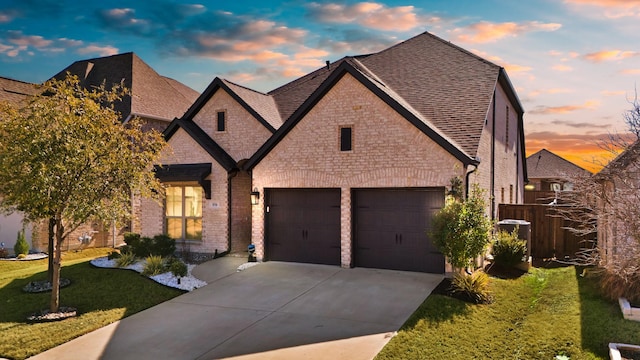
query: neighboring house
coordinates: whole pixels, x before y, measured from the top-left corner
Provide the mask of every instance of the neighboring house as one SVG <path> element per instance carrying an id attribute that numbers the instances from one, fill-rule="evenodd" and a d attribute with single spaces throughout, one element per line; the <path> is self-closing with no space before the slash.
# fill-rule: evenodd
<path id="1" fill-rule="evenodd" d="M 23 220 L 23 215 L 18 212 L 8 215 L 0 215 L 0 243 L 4 243 L 4 247 L 8 249 L 10 254 L 13 254 L 13 247 L 17 238 L 17 233 L 24 228 L 27 241 L 31 242 L 32 234 L 31 227 L 24 224 Z M 0 77 L 0 102 L 8 102 L 14 104 L 18 104 L 26 99 L 27 95 L 32 95 L 36 90 L 36 84 L 29 83 L 2 77 Z"/>
<path id="2" fill-rule="evenodd" d="M 75 62 L 52 77 L 56 79 L 64 79 L 67 73 L 77 75 L 83 87 L 88 88 L 97 87 L 104 83 L 108 90 L 114 84 L 122 84 L 131 92 L 115 105 L 116 110 L 121 112 L 122 122 L 126 123 L 135 116 L 143 120 L 143 130 L 154 129 L 163 132 L 174 118 L 183 115 L 199 96 L 198 92 L 175 80 L 167 77 L 161 76 L 134 53 L 130 52 L 111 56 L 89 59 Z M 105 223 L 94 221 L 80 227 L 70 235 L 63 245 L 64 250 L 87 246 L 115 246 L 123 243 L 123 233 L 131 230 L 134 224 L 125 224 Z M 48 241 L 48 230 L 46 224 L 42 223 L 34 230 L 33 245 L 40 249 L 46 249 Z M 92 241 L 81 242 L 80 237 L 90 237 Z"/>
<path id="3" fill-rule="evenodd" d="M 186 241 L 191 252 L 205 254 L 246 251 L 251 241 L 251 206 L 250 201 L 251 175 L 241 167 L 274 133 L 283 124 L 273 97 L 251 90 L 228 81 L 216 78 L 181 119 L 174 120 L 165 132 L 165 137 L 171 149 L 164 154 L 161 166 L 156 169 L 158 178 L 168 187 L 164 208 L 148 200 L 142 200 L 139 216 L 140 224 L 132 229 L 146 237 L 165 232 L 180 241 L 182 247 Z"/>
<path id="4" fill-rule="evenodd" d="M 529 184 L 525 189 L 539 191 L 552 191 L 573 190 L 573 185 L 571 178 L 576 176 L 591 175 L 589 171 L 545 149 L 543 149 L 527 157 L 527 173 L 529 180 Z"/>
<path id="5" fill-rule="evenodd" d="M 446 189 L 453 177 L 461 177 L 466 185 L 475 183 L 485 190 L 490 217 L 497 213 L 496 201 L 521 204 L 526 177 L 522 107 L 504 69 L 429 33 L 424 33 L 378 53 L 344 58 L 266 94 L 261 94 L 219 79 L 215 80 L 183 118 L 175 120 L 165 133 L 175 153 L 167 156 L 158 172 L 160 179 L 182 189 L 170 192 L 164 208 L 144 206 L 143 233 L 165 232 L 187 236 L 196 251 L 223 252 L 236 250 L 234 233 L 242 234 L 241 245 L 247 243 L 245 226 L 250 225 L 250 238 L 259 260 L 276 260 L 445 273 L 445 259 L 432 244 L 428 234 L 432 217 L 444 204 Z M 260 199 L 246 213 L 251 196 Z M 234 229 L 234 223 L 251 218 Z M 233 181 L 243 182 L 236 189 Z"/>
<path id="6" fill-rule="evenodd" d="M 600 171 L 594 175 L 603 186 L 604 194 L 599 197 L 601 207 L 597 221 L 597 233 L 598 245 L 602 251 L 603 261 L 614 266 L 624 267 L 629 264 L 637 267 L 638 256 L 640 246 L 638 220 L 640 212 L 640 140 L 633 144 L 609 163 Z"/>

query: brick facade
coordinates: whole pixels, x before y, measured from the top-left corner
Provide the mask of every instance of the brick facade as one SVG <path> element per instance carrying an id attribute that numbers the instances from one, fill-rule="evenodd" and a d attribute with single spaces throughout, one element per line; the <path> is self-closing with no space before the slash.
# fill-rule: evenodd
<path id="1" fill-rule="evenodd" d="M 308 113 L 252 170 L 253 186 L 263 194 L 265 188 L 341 188 L 341 266 L 348 267 L 351 261 L 351 190 L 359 188 L 382 188 L 441 187 L 448 186 L 451 178 L 455 176 L 463 176 L 466 170 L 459 161 L 367 89 L 351 75 L 346 74 Z M 259 259 L 264 257 L 264 201 L 258 206 L 253 206 L 252 240 L 256 247 L 256 254 Z M 340 151 L 340 128 L 344 126 L 351 126 L 353 130 L 353 151 Z"/>

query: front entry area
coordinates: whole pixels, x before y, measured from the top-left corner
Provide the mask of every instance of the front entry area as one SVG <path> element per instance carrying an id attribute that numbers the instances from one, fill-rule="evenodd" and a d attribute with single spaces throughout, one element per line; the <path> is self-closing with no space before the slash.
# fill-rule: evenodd
<path id="1" fill-rule="evenodd" d="M 340 265 L 340 200 L 341 194 L 340 189 L 265 189 L 266 212 L 265 216 L 266 234 L 266 256 L 268 260 L 334 265 Z"/>
<path id="2" fill-rule="evenodd" d="M 445 258 L 434 246 L 428 234 L 431 229 L 432 216 L 444 206 L 445 197 L 443 188 L 422 188 L 420 189 L 361 189 L 353 191 L 353 202 L 354 260 L 355 266 L 362 267 L 424 272 L 442 274 L 445 270 Z"/>

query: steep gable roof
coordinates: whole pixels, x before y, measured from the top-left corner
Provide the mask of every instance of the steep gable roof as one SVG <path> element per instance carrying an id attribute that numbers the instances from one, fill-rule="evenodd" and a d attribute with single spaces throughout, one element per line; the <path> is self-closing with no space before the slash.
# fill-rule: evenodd
<path id="1" fill-rule="evenodd" d="M 529 178 L 562 179 L 572 175 L 588 174 L 590 172 L 575 164 L 545 149 L 543 149 L 527 157 L 527 173 Z"/>
<path id="2" fill-rule="evenodd" d="M 515 108 L 521 122 L 523 110 L 504 69 L 461 48 L 439 38 L 426 32 L 377 53 L 344 58 L 335 63 L 320 69 L 269 92 L 274 97 L 283 118 L 289 119 L 294 113 L 329 76 L 338 67 L 344 62 L 349 62 L 359 69 L 365 68 L 364 73 L 383 87 L 396 94 L 398 101 L 413 109 L 417 116 L 432 125 L 464 152 L 473 157 L 477 152 L 485 120 L 491 106 L 494 91 L 498 83 L 502 85 Z"/>
<path id="3" fill-rule="evenodd" d="M 229 155 L 207 134 L 199 127 L 194 122 L 176 118 L 171 123 L 165 130 L 163 134 L 167 142 L 179 129 L 182 129 L 192 138 L 224 168 L 228 173 L 238 169 L 237 168 L 235 160 Z"/>
<path id="4" fill-rule="evenodd" d="M 16 104 L 24 100 L 27 96 L 35 94 L 37 90 L 37 85 L 29 83 L 11 79 L 3 77 L 0 77 L 0 101 L 6 101 L 13 104 Z"/>
<path id="5" fill-rule="evenodd" d="M 272 97 L 267 95 L 220 78 L 216 77 L 205 90 L 191 106 L 184 115 L 183 119 L 191 121 L 195 116 L 206 104 L 219 89 L 223 89 L 227 93 L 255 118 L 272 133 L 282 125 L 282 120 L 278 111 L 275 101 Z"/>
<path id="6" fill-rule="evenodd" d="M 623 171 L 631 165 L 635 163 L 637 166 L 638 158 L 640 155 L 640 140 L 636 140 L 634 143 L 626 147 L 624 151 L 619 154 L 598 172 L 596 175 L 598 178 L 603 179 L 615 175 L 619 172 Z"/>
<path id="7" fill-rule="evenodd" d="M 98 86 L 104 81 L 108 87 L 122 82 L 131 92 L 130 96 L 126 96 L 115 108 L 122 114 L 123 121 L 132 115 L 169 121 L 178 116 L 182 115 L 196 99 L 199 95 L 196 91 L 177 81 L 160 75 L 143 61 L 134 53 L 130 52 L 111 56 L 77 61 L 58 73 L 52 78 L 60 79 L 65 77 L 67 72 L 78 76 L 84 87 Z"/>

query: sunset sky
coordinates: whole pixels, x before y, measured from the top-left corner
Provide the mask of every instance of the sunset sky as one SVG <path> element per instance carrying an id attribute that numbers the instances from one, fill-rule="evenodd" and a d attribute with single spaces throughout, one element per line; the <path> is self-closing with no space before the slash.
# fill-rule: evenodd
<path id="1" fill-rule="evenodd" d="M 357 2 L 353 1 L 209 1 L 191 2 L 162 0 L 153 1 L 2 0 L 0 4 L 0 76 L 31 82 L 42 82 L 77 60 L 133 51 L 160 74 L 174 78 L 201 92 L 216 75 L 261 91 L 267 91 L 322 66 L 326 60 L 335 61 L 344 56 L 375 52 L 426 30 L 506 68 L 525 109 L 526 146 L 528 155 L 544 147 L 590 170 L 592 159 L 602 156 L 595 142 L 611 133 L 625 132 L 623 113 L 631 108 L 640 77 L 640 0 L 454 0 Z"/>

